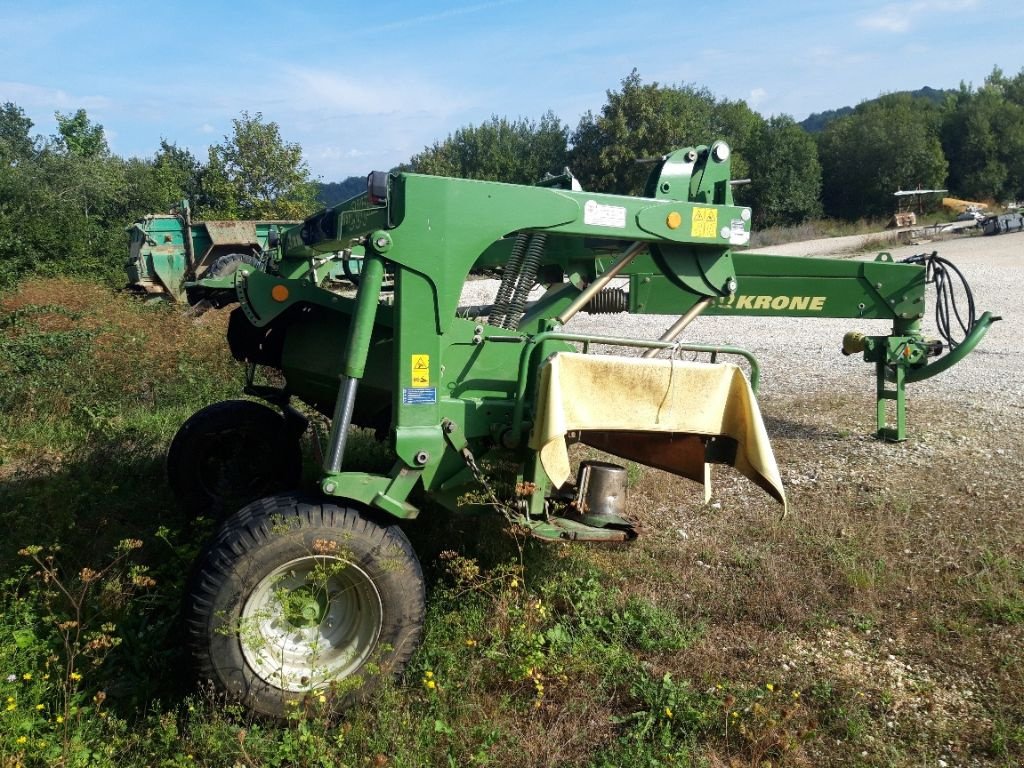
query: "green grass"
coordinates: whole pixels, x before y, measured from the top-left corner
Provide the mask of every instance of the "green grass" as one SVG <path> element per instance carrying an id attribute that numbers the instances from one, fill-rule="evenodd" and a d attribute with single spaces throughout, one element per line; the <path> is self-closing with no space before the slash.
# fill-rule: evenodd
<path id="1" fill-rule="evenodd" d="M 900 454 L 859 455 L 858 468 L 885 479 L 855 484 L 822 476 L 821 487 L 790 489 L 795 513 L 782 522 L 760 494 L 717 474 L 721 512 L 701 507 L 693 487 L 657 471 L 629 467 L 631 504 L 645 525 L 643 537 L 627 548 L 516 542 L 495 520 L 462 518 L 431 508 L 405 527 L 428 576 L 428 605 L 424 641 L 400 679 L 387 682 L 366 703 L 340 714 L 312 701 L 283 724 L 261 721 L 192 679 L 178 620 L 185 576 L 211 524 L 177 510 L 164 483 L 163 454 L 176 429 L 195 409 L 239 393 L 241 372 L 223 347 L 224 317 L 214 314 L 197 323 L 170 307 L 151 307 L 84 282 L 32 281 L 0 299 L 0 531 L 0 766 L 584 766 L 909 766 L 966 763 L 1009 768 L 1024 761 L 1024 559 L 1014 505 L 969 501 L 982 523 L 967 515 L 955 465 L 937 457 L 932 473 L 889 473 Z M 800 411 L 820 428 L 776 440 L 776 451 L 791 466 L 857 443 L 858 437 L 827 428 L 845 404 L 828 397 L 819 424 L 813 399 L 803 393 Z M 362 469 L 388 464 L 385 449 L 362 432 L 349 443 Z"/>

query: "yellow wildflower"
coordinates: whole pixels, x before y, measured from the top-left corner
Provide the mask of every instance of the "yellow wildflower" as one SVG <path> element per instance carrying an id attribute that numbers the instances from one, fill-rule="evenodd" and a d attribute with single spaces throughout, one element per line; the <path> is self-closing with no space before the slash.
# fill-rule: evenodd
<path id="1" fill-rule="evenodd" d="M 28 740 L 26 736 L 20 736 L 16 739 L 16 743 L 20 745 L 23 744 L 27 743 Z"/>
<path id="2" fill-rule="evenodd" d="M 42 703 L 38 704 L 37 704 L 35 708 L 38 711 L 40 711 L 44 709 L 45 708 L 44 704 L 40 704 Z"/>
<path id="3" fill-rule="evenodd" d="M 64 722 L 64 719 L 63 715 L 57 715 L 56 719 L 56 723 L 60 724 Z"/>
<path id="4" fill-rule="evenodd" d="M 433 690 L 437 687 L 435 681 L 431 680 L 427 680 L 426 685 L 427 689 Z"/>
<path id="5" fill-rule="evenodd" d="M 32 679 L 32 674 L 31 672 L 27 672 L 23 674 L 22 679 L 25 681 L 31 681 Z"/>
<path id="6" fill-rule="evenodd" d="M 667 718 L 672 719 L 673 717 L 673 712 L 671 708 L 666 706 L 664 711 Z"/>
<path id="7" fill-rule="evenodd" d="M 774 685 L 771 683 L 767 683 L 765 687 L 770 692 L 774 691 Z"/>
<path id="8" fill-rule="evenodd" d="M 79 681 L 82 679 L 82 675 L 80 673 L 76 672 L 72 672 L 69 676 L 72 681 Z"/>

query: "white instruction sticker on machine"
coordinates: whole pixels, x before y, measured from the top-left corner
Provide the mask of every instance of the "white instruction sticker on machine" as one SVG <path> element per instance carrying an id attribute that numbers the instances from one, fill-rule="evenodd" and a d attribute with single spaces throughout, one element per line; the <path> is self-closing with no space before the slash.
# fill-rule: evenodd
<path id="1" fill-rule="evenodd" d="M 731 224 L 729 243 L 733 245 L 744 245 L 750 240 L 750 232 L 745 229 L 745 222 L 741 219 L 732 219 Z"/>
<path id="2" fill-rule="evenodd" d="M 626 225 L 626 218 L 627 208 L 620 206 L 601 204 L 593 200 L 588 200 L 584 206 L 584 223 L 588 225 L 624 229 Z"/>

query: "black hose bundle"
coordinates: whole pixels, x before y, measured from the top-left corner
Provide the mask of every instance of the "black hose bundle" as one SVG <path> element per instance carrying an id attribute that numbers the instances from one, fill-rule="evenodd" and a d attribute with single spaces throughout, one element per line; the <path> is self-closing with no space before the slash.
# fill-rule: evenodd
<path id="1" fill-rule="evenodd" d="M 919 254 L 902 259 L 902 263 L 918 264 L 926 267 L 926 284 L 934 284 L 936 291 L 936 323 L 938 332 L 951 350 L 957 347 L 971 331 L 976 321 L 976 314 L 973 294 L 966 279 L 959 269 L 949 261 L 938 256 L 934 250 L 931 254 Z M 953 280 L 954 275 L 958 278 L 961 287 L 959 292 L 966 301 L 966 307 L 963 313 L 957 299 L 957 290 Z M 955 331 L 953 321 L 954 319 L 963 335 L 957 339 L 952 336 Z"/>

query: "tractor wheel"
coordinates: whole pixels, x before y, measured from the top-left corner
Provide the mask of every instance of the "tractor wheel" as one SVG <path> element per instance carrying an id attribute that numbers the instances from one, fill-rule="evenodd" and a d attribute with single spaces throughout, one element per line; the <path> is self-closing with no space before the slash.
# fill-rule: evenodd
<path id="1" fill-rule="evenodd" d="M 173 493 L 184 508 L 197 515 L 223 516 L 258 498 L 296 488 L 301 480 L 302 458 L 299 433 L 287 424 L 283 416 L 269 407 L 252 401 L 232 400 L 213 404 L 199 411 L 187 420 L 172 440 L 167 457 L 168 482 Z"/>
<path id="2" fill-rule="evenodd" d="M 232 275 L 242 266 L 250 266 L 261 270 L 263 266 L 263 259 L 251 253 L 229 253 L 221 256 L 214 260 L 203 275 L 203 279 L 224 277 Z"/>
<path id="3" fill-rule="evenodd" d="M 394 524 L 378 524 L 358 509 L 303 499 L 293 495 L 279 495 L 255 501 L 225 521 L 218 534 L 201 557 L 190 584 L 186 623 L 190 646 L 202 680 L 208 680 L 255 712 L 285 718 L 303 700 L 312 705 L 347 706 L 369 691 L 379 679 L 399 673 L 419 643 L 425 611 L 424 583 L 421 567 L 405 534 Z"/>

